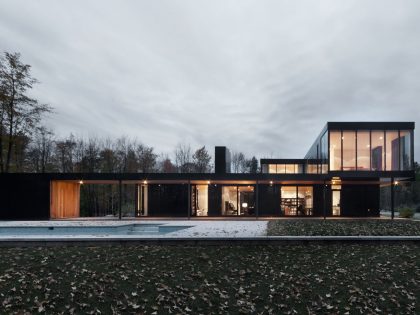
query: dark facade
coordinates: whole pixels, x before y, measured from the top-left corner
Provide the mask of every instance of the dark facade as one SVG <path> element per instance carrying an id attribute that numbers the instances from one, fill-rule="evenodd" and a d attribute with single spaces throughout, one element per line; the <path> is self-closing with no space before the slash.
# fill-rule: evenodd
<path id="1" fill-rule="evenodd" d="M 226 147 L 215 147 L 215 173 L 185 174 L 141 174 L 0 174 L 0 219 L 42 219 L 68 217 L 77 217 L 79 212 L 80 185 L 108 184 L 123 185 L 135 185 L 135 200 L 130 216 L 175 217 L 216 217 L 220 216 L 235 217 L 322 216 L 366 217 L 379 215 L 379 191 L 381 185 L 394 185 L 397 181 L 414 180 L 414 123 L 410 122 L 338 123 L 327 123 L 303 159 L 261 159 L 261 172 L 256 174 L 230 174 L 230 153 Z"/>

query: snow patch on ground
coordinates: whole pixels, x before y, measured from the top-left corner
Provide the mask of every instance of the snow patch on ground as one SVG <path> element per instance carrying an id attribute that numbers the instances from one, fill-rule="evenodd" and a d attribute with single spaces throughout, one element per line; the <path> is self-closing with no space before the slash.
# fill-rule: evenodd
<path id="1" fill-rule="evenodd" d="M 173 232 L 159 235 L 158 238 L 189 237 L 197 238 L 216 237 L 246 237 L 265 236 L 268 221 L 264 220 L 248 220 L 250 221 L 240 220 L 236 221 L 230 220 L 159 220 L 152 220 L 142 221 L 137 219 L 129 220 L 67 220 L 35 221 L 0 221 L 0 229 L 3 227 L 57 227 L 61 226 L 74 227 L 94 227 L 118 226 L 136 224 L 159 224 L 167 226 L 189 226 L 189 228 L 183 229 Z M 84 234 L 64 235 L 42 235 L 42 237 L 49 238 L 61 238 L 84 237 L 94 238 L 119 237 L 124 239 L 131 238 L 137 238 L 140 236 L 132 235 L 117 235 L 113 234 L 91 235 L 83 233 Z M 9 235 L 1 235 L 0 239 L 5 238 L 23 237 L 28 238 L 39 238 L 41 235 L 21 235 L 17 236 Z M 141 238 L 158 237 L 155 235 L 142 235 Z"/>

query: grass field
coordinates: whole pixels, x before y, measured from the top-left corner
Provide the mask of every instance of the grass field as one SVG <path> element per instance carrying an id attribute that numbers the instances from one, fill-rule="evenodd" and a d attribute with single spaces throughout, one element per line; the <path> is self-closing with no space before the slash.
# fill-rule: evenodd
<path id="1" fill-rule="evenodd" d="M 420 314 L 420 245 L 331 245 L 255 246 L 119 246 L 85 247 L 0 248 L 0 314 L 46 313 L 87 314 L 344 314 Z"/>
<path id="2" fill-rule="evenodd" d="M 420 236 L 420 221 L 408 220 L 382 220 L 378 219 L 366 220 L 351 220 L 347 219 L 343 220 L 338 219 L 330 220 L 292 219 L 294 220 L 283 220 L 269 221 L 267 229 L 267 234 L 273 236 L 277 235 L 312 236 L 323 236 L 331 235 L 333 236 L 344 235 L 359 236 L 357 235 L 372 236 Z"/>

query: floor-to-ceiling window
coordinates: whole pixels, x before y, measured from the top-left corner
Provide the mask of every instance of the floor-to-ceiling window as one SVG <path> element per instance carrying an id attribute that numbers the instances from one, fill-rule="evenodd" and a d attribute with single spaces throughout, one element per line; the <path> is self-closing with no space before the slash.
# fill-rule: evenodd
<path id="1" fill-rule="evenodd" d="M 341 170 L 341 131 L 330 131 L 330 170 L 333 171 L 337 171 Z"/>
<path id="2" fill-rule="evenodd" d="M 281 189 L 281 206 L 282 214 L 287 216 L 290 215 L 297 215 L 297 193 L 296 186 L 282 186 Z"/>
<path id="3" fill-rule="evenodd" d="M 312 186 L 298 186 L 298 208 L 297 206 L 298 215 L 303 215 L 307 216 L 308 215 L 312 215 L 313 211 L 313 190 Z"/>
<path id="4" fill-rule="evenodd" d="M 238 203 L 239 215 L 247 216 L 248 215 L 255 215 L 255 203 L 254 186 L 238 186 Z"/>
<path id="5" fill-rule="evenodd" d="M 413 168 L 413 164 L 411 148 L 411 131 L 407 131 L 401 130 L 400 133 L 400 162 L 401 170 L 412 170 Z"/>
<path id="6" fill-rule="evenodd" d="M 242 216 L 255 215 L 255 203 L 254 186 L 222 186 L 222 215 L 238 216 Z"/>
<path id="7" fill-rule="evenodd" d="M 358 132 L 357 130 L 357 170 L 365 171 L 369 171 L 370 169 L 370 131 L 363 131 L 359 130 Z"/>
<path id="8" fill-rule="evenodd" d="M 330 149 L 329 163 L 331 171 L 350 171 L 354 170 L 363 171 L 388 171 L 409 170 L 413 170 L 412 138 L 412 131 L 405 130 L 363 130 L 353 131 L 345 130 L 339 131 L 335 130 L 330 132 L 330 138 L 329 151 Z"/>
<path id="9" fill-rule="evenodd" d="M 343 140 L 342 144 L 343 148 L 342 150 L 343 154 L 343 169 L 344 171 L 355 170 L 356 168 L 356 132 L 354 131 L 343 131 L 342 136 L 342 140 Z"/>
<path id="10" fill-rule="evenodd" d="M 282 214 L 288 216 L 305 216 L 312 215 L 313 205 L 313 186 L 282 186 L 281 189 L 281 202 L 280 200 Z"/>
<path id="11" fill-rule="evenodd" d="M 386 159 L 386 170 L 390 171 L 393 170 L 399 170 L 399 132 L 397 131 L 388 131 L 390 130 L 386 131 L 386 155 L 385 153 Z"/>
<path id="12" fill-rule="evenodd" d="M 222 215 L 238 215 L 238 203 L 237 186 L 226 186 L 222 187 Z"/>
<path id="13" fill-rule="evenodd" d="M 328 132 L 325 132 L 323 136 L 321 138 L 321 152 L 320 156 L 321 160 L 321 173 L 325 174 L 328 173 L 328 163 L 327 165 L 328 157 Z"/>
<path id="14" fill-rule="evenodd" d="M 337 189 L 333 189 L 332 192 L 332 215 L 335 216 L 339 216 L 341 213 L 341 190 Z"/>
<path id="15" fill-rule="evenodd" d="M 191 190 L 191 212 L 192 216 L 207 216 L 208 214 L 208 185 L 192 185 Z"/>
<path id="16" fill-rule="evenodd" d="M 383 171 L 384 169 L 384 152 L 385 154 L 384 145 L 384 131 L 372 131 L 371 134 L 371 155 L 372 171 Z"/>

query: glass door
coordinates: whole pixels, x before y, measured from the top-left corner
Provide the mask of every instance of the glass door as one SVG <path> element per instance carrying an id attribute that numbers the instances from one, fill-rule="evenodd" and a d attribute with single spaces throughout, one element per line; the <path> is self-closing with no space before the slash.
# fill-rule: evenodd
<path id="1" fill-rule="evenodd" d="M 332 215 L 335 216 L 340 216 L 341 212 L 341 190 L 332 190 Z"/>

